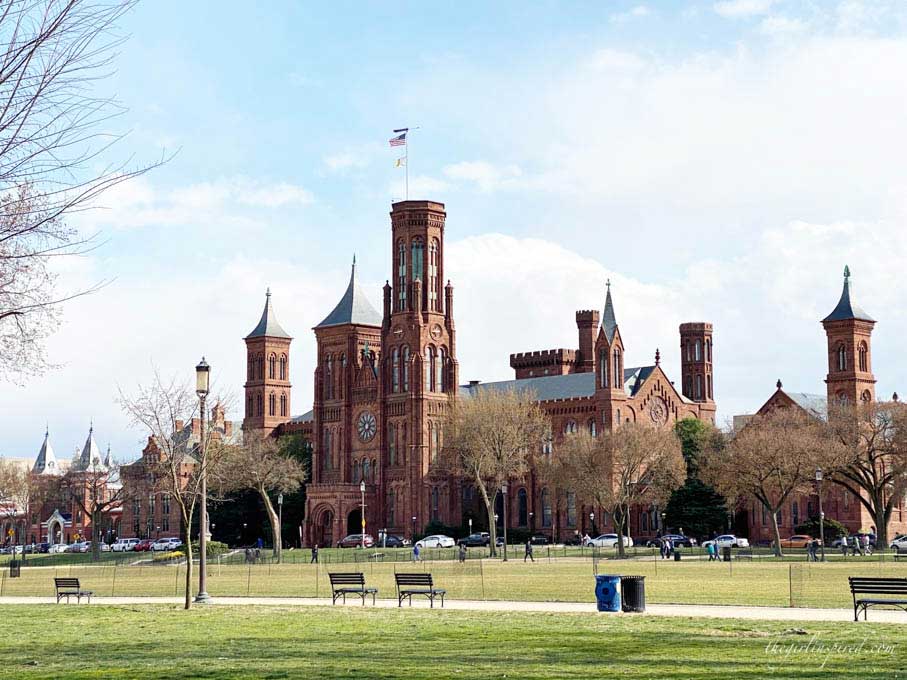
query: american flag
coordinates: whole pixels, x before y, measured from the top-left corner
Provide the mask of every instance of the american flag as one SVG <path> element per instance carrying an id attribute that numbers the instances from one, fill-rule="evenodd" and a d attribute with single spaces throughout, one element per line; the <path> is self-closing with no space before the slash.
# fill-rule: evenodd
<path id="1" fill-rule="evenodd" d="M 406 145 L 406 131 L 398 136 L 394 137 L 389 140 L 390 147 L 401 146 Z"/>

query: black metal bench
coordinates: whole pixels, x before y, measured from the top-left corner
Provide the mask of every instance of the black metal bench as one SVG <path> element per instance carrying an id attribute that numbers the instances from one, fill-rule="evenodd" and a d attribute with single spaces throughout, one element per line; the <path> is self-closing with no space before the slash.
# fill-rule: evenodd
<path id="1" fill-rule="evenodd" d="M 421 595 L 426 596 L 430 601 L 432 609 L 436 595 L 441 597 L 441 605 L 443 608 L 446 590 L 433 587 L 433 580 L 430 573 L 396 573 L 395 576 L 398 598 L 398 607 L 402 605 L 402 600 L 408 598 L 411 607 L 413 595 Z"/>
<path id="2" fill-rule="evenodd" d="M 373 587 L 366 587 L 364 574 L 360 572 L 343 572 L 341 573 L 329 573 L 331 584 L 334 605 L 338 599 L 342 597 L 345 604 L 347 594 L 353 594 L 361 596 L 364 607 L 367 595 L 372 594 L 374 606 L 375 600 L 378 589 Z"/>
<path id="3" fill-rule="evenodd" d="M 56 597 L 57 604 L 65 596 L 68 604 L 71 596 L 77 596 L 77 602 L 81 602 L 81 597 L 87 597 L 89 603 L 94 591 L 82 590 L 78 578 L 60 577 L 54 578 Z"/>
<path id="4" fill-rule="evenodd" d="M 907 578 L 849 577 L 850 588 L 854 599 L 854 611 L 855 621 L 858 621 L 858 614 L 861 609 L 864 613 L 864 620 L 866 620 L 869 607 L 874 605 L 893 606 L 907 611 Z M 862 597 L 858 599 L 857 595 L 901 595 L 900 599 L 869 597 Z"/>

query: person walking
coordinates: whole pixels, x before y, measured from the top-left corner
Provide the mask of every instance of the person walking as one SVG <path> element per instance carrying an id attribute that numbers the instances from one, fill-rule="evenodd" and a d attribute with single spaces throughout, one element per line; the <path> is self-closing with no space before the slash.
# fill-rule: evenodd
<path id="1" fill-rule="evenodd" d="M 467 547 L 465 543 L 460 543 L 459 548 L 458 558 L 460 563 L 465 563 L 467 555 Z"/>
<path id="2" fill-rule="evenodd" d="M 807 561 L 810 562 L 816 561 L 816 550 L 817 548 L 815 539 L 811 539 L 806 545 L 807 555 Z"/>
<path id="3" fill-rule="evenodd" d="M 318 563 L 318 543 L 314 543 L 311 549 L 311 559 L 310 563 Z"/>
<path id="4" fill-rule="evenodd" d="M 421 561 L 420 548 L 418 544 L 414 544 L 412 554 L 412 558 L 415 563 Z"/>
<path id="5" fill-rule="evenodd" d="M 528 559 L 534 563 L 533 548 L 531 538 L 527 540 L 525 546 L 524 559 L 524 563 Z"/>
<path id="6" fill-rule="evenodd" d="M 709 543 L 707 547 L 708 555 L 708 561 L 716 561 L 716 547 L 714 543 Z"/>
<path id="7" fill-rule="evenodd" d="M 871 555 L 871 546 L 870 539 L 868 534 L 864 534 L 860 537 L 862 546 L 862 552 L 867 555 Z"/>

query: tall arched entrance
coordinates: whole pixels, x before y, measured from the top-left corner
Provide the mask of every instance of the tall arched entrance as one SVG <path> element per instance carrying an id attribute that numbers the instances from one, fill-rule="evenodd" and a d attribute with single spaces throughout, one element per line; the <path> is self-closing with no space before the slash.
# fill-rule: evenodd
<path id="1" fill-rule="evenodd" d="M 334 515 L 330 509 L 325 509 L 318 517 L 314 527 L 314 544 L 324 547 L 331 547 L 336 543 L 333 535 Z"/>
<path id="2" fill-rule="evenodd" d="M 358 534 L 362 532 L 362 528 L 361 524 L 362 520 L 361 508 L 357 508 L 349 513 L 347 523 L 347 534 Z"/>

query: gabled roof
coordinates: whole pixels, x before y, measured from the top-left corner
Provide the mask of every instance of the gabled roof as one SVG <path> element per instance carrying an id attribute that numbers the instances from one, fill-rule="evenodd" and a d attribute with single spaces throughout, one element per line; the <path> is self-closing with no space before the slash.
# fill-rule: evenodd
<path id="1" fill-rule="evenodd" d="M 295 416 L 291 418 L 291 422 L 298 423 L 314 422 L 314 412 L 315 411 L 311 410 L 301 415 Z"/>
<path id="2" fill-rule="evenodd" d="M 45 437 L 41 448 L 31 471 L 35 474 L 52 475 L 60 474 L 62 471 L 49 440 L 49 430 L 46 430 Z"/>
<path id="3" fill-rule="evenodd" d="M 331 313 L 320 323 L 315 328 L 321 328 L 348 324 L 380 327 L 383 321 L 382 317 L 371 304 L 358 282 L 356 275 L 356 262 L 354 257 L 348 286 L 343 296 Z"/>
<path id="4" fill-rule="evenodd" d="M 834 310 L 822 321 L 824 322 L 854 319 L 875 322 L 870 316 L 851 300 L 850 277 L 851 277 L 849 267 L 845 265 L 844 274 L 844 283 L 842 293 L 838 303 Z"/>
<path id="5" fill-rule="evenodd" d="M 471 397 L 477 390 L 488 389 L 503 391 L 511 390 L 520 391 L 533 391 L 539 401 L 546 401 L 577 398 L 588 398 L 594 396 L 596 384 L 596 374 L 591 372 L 546 376 L 460 386 L 459 395 L 463 397 Z M 629 397 L 635 396 L 654 371 L 655 366 L 624 368 L 624 387 Z"/>
<path id="6" fill-rule="evenodd" d="M 259 337 L 273 337 L 290 339 L 291 337 L 280 325 L 277 320 L 271 304 L 271 295 L 269 287 L 266 292 L 266 300 L 264 309 L 261 318 L 257 325 L 250 334 L 246 336 L 247 339 Z"/>
<path id="7" fill-rule="evenodd" d="M 601 325 L 604 330 L 609 344 L 613 342 L 614 336 L 617 329 L 617 325 L 610 288 L 610 279 L 606 283 L 607 294 L 606 292 L 606 300 Z"/>

